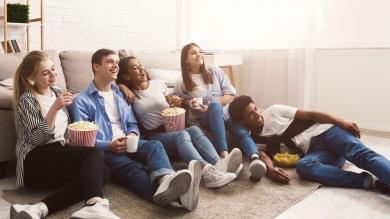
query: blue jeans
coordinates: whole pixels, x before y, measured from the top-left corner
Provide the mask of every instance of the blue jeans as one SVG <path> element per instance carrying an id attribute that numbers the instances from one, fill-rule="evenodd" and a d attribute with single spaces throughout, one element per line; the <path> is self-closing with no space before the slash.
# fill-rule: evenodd
<path id="1" fill-rule="evenodd" d="M 245 127 L 235 122 L 231 119 L 229 118 L 226 122 L 226 123 L 234 138 L 236 142 L 246 158 L 251 159 L 252 154 L 259 154 L 256 143 L 255 143 L 250 134 L 248 129 Z"/>
<path id="2" fill-rule="evenodd" d="M 228 151 L 228 147 L 226 138 L 225 123 L 223 113 L 223 109 L 220 103 L 216 102 L 212 102 L 208 107 L 208 111 L 205 114 L 201 121 L 202 126 L 207 127 L 212 133 L 215 139 L 215 147 L 218 152 L 224 151 Z M 247 128 L 238 124 L 234 122 L 230 119 L 226 120 L 226 124 L 233 135 L 234 139 L 242 151 L 244 156 L 250 159 L 253 154 L 259 154 L 256 144 L 251 137 Z"/>
<path id="3" fill-rule="evenodd" d="M 321 134 L 312 138 L 310 142 L 310 147 L 307 155 L 300 160 L 297 165 L 296 170 L 300 177 L 309 180 L 316 181 L 324 185 L 330 186 L 356 188 L 370 188 L 371 177 L 367 172 L 358 173 L 346 171 L 341 168 L 345 162 L 347 160 L 362 169 L 369 171 L 385 183 L 390 185 L 390 161 L 368 148 L 357 138 L 349 132 L 337 126 L 334 126 Z"/>
<path id="4" fill-rule="evenodd" d="M 198 160 L 201 164 L 209 163 L 213 165 L 220 159 L 217 153 L 212 144 L 198 126 L 192 126 L 182 131 L 166 133 L 158 133 L 148 138 L 152 140 L 157 140 L 161 141 L 169 156 L 173 156 L 178 154 L 181 159 L 188 163 L 192 160 Z"/>
<path id="5" fill-rule="evenodd" d="M 201 119 L 201 125 L 209 129 L 213 135 L 215 140 L 215 147 L 218 152 L 224 151 L 228 151 L 228 147 L 226 137 L 225 126 L 224 122 L 223 109 L 220 103 L 216 102 L 213 102 L 208 105 L 208 109 L 207 111 Z"/>
<path id="6" fill-rule="evenodd" d="M 160 141 L 153 141 L 139 140 L 137 152 L 129 154 L 124 153 L 120 154 L 117 154 L 109 152 L 106 153 L 106 161 L 112 170 L 112 176 L 114 180 L 130 189 L 132 192 L 146 200 L 151 201 L 153 200 L 153 196 L 156 191 L 156 187 L 153 182 L 163 175 L 173 173 L 174 171 L 170 163 L 167 155 Z M 145 167 L 143 163 L 147 164 L 147 170 Z"/>

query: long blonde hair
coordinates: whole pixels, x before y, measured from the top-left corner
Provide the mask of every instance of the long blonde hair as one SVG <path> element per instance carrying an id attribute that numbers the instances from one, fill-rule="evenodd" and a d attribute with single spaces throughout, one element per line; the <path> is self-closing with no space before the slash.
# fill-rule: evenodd
<path id="1" fill-rule="evenodd" d="M 13 101 L 13 108 L 14 112 L 13 112 L 15 124 L 17 119 L 19 101 L 20 97 L 24 92 L 29 91 L 35 94 L 35 90 L 34 85 L 30 83 L 29 78 L 36 75 L 39 66 L 41 62 L 49 58 L 48 54 L 42 51 L 32 51 L 24 57 L 22 62 L 17 69 L 14 78 Z M 17 127 L 17 124 L 14 125 Z"/>

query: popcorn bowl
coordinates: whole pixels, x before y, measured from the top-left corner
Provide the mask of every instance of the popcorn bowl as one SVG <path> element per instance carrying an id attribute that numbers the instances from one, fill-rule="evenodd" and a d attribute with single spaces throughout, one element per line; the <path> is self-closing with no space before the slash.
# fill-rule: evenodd
<path id="1" fill-rule="evenodd" d="M 69 146 L 79 146 L 90 147 L 94 147 L 95 144 L 98 127 L 96 124 L 84 121 L 78 121 L 80 122 L 73 123 L 68 125 L 68 134 Z"/>
<path id="2" fill-rule="evenodd" d="M 185 114 L 186 110 L 182 108 L 174 107 L 172 108 L 167 108 L 162 111 L 161 114 L 163 117 L 163 123 L 166 132 L 173 132 L 180 131 L 185 129 Z"/>

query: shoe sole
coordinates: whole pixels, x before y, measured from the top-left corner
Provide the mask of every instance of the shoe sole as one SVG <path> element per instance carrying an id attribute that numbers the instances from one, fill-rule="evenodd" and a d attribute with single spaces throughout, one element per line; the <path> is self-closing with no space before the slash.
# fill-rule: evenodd
<path id="1" fill-rule="evenodd" d="M 240 173 L 241 173 L 243 168 L 243 164 L 240 164 L 238 168 L 235 173 L 237 178 L 239 177 Z"/>
<path id="2" fill-rule="evenodd" d="M 19 211 L 13 206 L 11 206 L 10 211 L 10 219 L 35 219 L 31 217 L 27 212 L 23 211 Z"/>
<path id="3" fill-rule="evenodd" d="M 186 170 L 181 170 L 176 173 L 177 175 L 169 182 L 168 187 L 165 192 L 163 192 L 154 196 L 153 199 L 156 204 L 161 206 L 165 206 L 169 204 L 170 202 L 175 200 L 177 199 L 189 189 L 191 181 L 191 174 Z"/>
<path id="4" fill-rule="evenodd" d="M 229 173 L 234 175 L 234 178 L 232 175 L 231 177 L 217 183 L 213 184 L 204 184 L 205 187 L 210 188 L 219 188 L 223 187 L 227 185 L 236 179 L 236 175 L 233 173 Z"/>
<path id="5" fill-rule="evenodd" d="M 258 164 L 250 165 L 249 168 L 250 175 L 250 179 L 255 181 L 259 181 L 265 173 L 266 172 L 266 168 L 262 165 L 260 163 Z"/>
<path id="6" fill-rule="evenodd" d="M 235 173 L 236 173 L 238 169 L 239 169 L 242 164 L 242 155 L 241 151 L 237 148 L 234 148 L 229 154 L 229 160 L 227 164 L 227 167 L 226 172 Z"/>
<path id="7" fill-rule="evenodd" d="M 190 187 L 187 192 L 183 194 L 180 198 L 181 205 L 187 209 L 187 210 L 192 211 L 197 207 L 199 200 L 199 189 L 202 171 L 202 169 L 201 164 L 197 161 L 191 161 L 189 164 L 188 169 L 192 174 L 192 179 Z"/>

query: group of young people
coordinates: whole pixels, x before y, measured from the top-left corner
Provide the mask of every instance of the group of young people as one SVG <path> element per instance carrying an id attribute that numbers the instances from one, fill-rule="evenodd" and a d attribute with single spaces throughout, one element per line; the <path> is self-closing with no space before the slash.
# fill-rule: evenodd
<path id="1" fill-rule="evenodd" d="M 292 137 L 292 141 L 305 153 L 297 165 L 297 172 L 302 178 L 319 182 L 325 185 L 369 189 L 374 188 L 390 193 L 390 161 L 366 147 L 359 139 L 360 131 L 356 124 L 320 112 L 306 111 L 287 106 L 275 105 L 263 112 L 259 111 L 249 96 L 236 96 L 236 91 L 223 71 L 219 67 L 206 65 L 200 47 L 193 42 L 183 47 L 181 54 L 181 64 L 182 76 L 176 84 L 174 95 L 168 95 L 164 81 L 151 80 L 139 60 L 131 56 L 120 59 L 114 50 L 100 49 L 93 54 L 91 62 L 94 78 L 87 88 L 75 97 L 70 92 L 63 92 L 55 87 L 57 75 L 55 65 L 45 52 L 33 51 L 26 55 L 15 74 L 14 84 L 14 106 L 18 140 L 16 145 L 17 167 L 17 187 L 33 189 L 56 189 L 54 193 L 34 204 L 13 204 L 10 210 L 10 218 L 43 218 L 70 205 L 84 200 L 86 205 L 72 214 L 70 218 L 120 218 L 109 210 L 109 201 L 103 196 L 103 186 L 110 178 L 126 187 L 140 197 L 161 206 L 176 205 L 191 211 L 196 208 L 199 200 L 199 188 L 201 181 L 206 188 L 224 187 L 238 177 L 242 169 L 242 156 L 250 160 L 249 167 L 250 179 L 259 181 L 265 173 L 275 182 L 288 183 L 291 177 L 282 169 L 274 166 L 271 157 L 256 147 L 256 136 L 281 136 L 294 121 L 313 121 L 310 125 Z M 213 145 L 199 127 L 192 126 L 178 132 L 165 132 L 161 111 L 166 107 L 180 105 L 188 109 L 187 119 L 198 119 L 201 125 L 210 131 L 216 141 Z M 91 121 L 99 125 L 95 147 L 70 147 L 66 145 L 66 129 L 69 121 Z M 136 153 L 126 153 L 126 141 L 128 135 L 135 135 L 140 138 Z M 356 173 L 341 169 L 346 159 L 368 172 Z M 188 164 L 188 168 L 176 171 L 172 168 L 171 161 L 177 157 Z M 237 147 L 229 152 L 226 136 L 226 129 L 232 133 Z M 193 98 L 204 98 L 202 104 Z"/>

